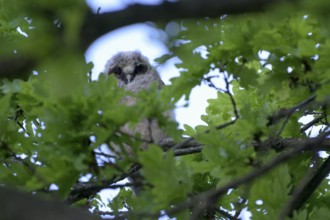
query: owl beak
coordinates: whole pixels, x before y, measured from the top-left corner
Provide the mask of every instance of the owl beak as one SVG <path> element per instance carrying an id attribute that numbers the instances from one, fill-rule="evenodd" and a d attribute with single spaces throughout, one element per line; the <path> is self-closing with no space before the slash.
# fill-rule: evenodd
<path id="1" fill-rule="evenodd" d="M 127 77 L 127 82 L 130 83 L 132 82 L 134 78 L 133 75 L 129 74 L 127 74 L 126 79 Z"/>
<path id="2" fill-rule="evenodd" d="M 125 72 L 127 83 L 131 83 L 134 79 L 135 76 L 134 69 L 132 66 L 128 65 L 129 66 L 125 66 L 123 69 L 124 74 Z"/>

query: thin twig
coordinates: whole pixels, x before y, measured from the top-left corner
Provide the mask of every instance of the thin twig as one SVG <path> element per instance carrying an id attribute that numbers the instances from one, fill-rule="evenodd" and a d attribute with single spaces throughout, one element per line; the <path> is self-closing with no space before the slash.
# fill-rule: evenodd
<path id="1" fill-rule="evenodd" d="M 234 119 L 238 119 L 239 117 L 239 116 L 236 103 L 232 94 L 230 91 L 229 84 L 230 86 L 230 82 L 228 80 L 228 75 L 224 73 L 224 78 L 226 85 L 226 92 L 229 96 L 230 99 L 233 106 L 234 112 L 234 114 L 236 118 Z"/>
<path id="2" fill-rule="evenodd" d="M 217 126 L 215 128 L 218 130 L 226 128 L 226 127 L 235 123 L 239 117 L 239 116 L 236 103 L 233 96 L 230 91 L 229 87 L 230 83 L 228 80 L 228 76 L 224 74 L 224 78 L 226 85 L 226 89 L 225 94 L 226 92 L 229 96 L 232 104 L 235 117 L 233 120 Z M 195 140 L 195 138 L 194 137 L 190 137 L 184 141 L 173 146 L 172 149 L 175 150 L 180 149 L 191 141 Z M 208 82 L 215 88 L 219 89 L 210 81 Z M 209 133 L 210 131 L 211 130 L 207 130 L 203 132 L 205 133 Z M 198 135 L 197 133 L 196 137 Z"/>
<path id="3" fill-rule="evenodd" d="M 196 140 L 192 137 L 188 138 L 184 141 L 177 144 L 172 147 L 172 148 L 174 151 L 181 148 L 187 144 L 191 141 Z"/>
<path id="4" fill-rule="evenodd" d="M 216 212 L 221 213 L 219 214 L 230 220 L 240 220 L 235 216 L 233 216 L 226 211 L 225 211 L 221 209 L 216 209 Z"/>
<path id="5" fill-rule="evenodd" d="M 237 118 L 236 118 L 233 120 L 220 125 L 216 126 L 216 129 L 219 130 L 225 128 L 230 125 L 234 124 L 237 120 Z M 210 132 L 208 129 L 206 133 Z"/>
<path id="6" fill-rule="evenodd" d="M 183 148 L 179 149 L 175 149 L 174 151 L 174 155 L 177 156 L 181 156 L 190 154 L 199 153 L 200 153 L 203 147 L 204 146 L 196 146 L 198 147 Z"/>
<path id="7" fill-rule="evenodd" d="M 137 136 L 126 133 L 127 132 L 118 131 L 117 133 L 130 138 L 137 141 L 151 144 L 152 142 L 153 144 L 152 140 L 148 140 L 138 137 Z"/>
<path id="8" fill-rule="evenodd" d="M 110 215 L 115 216 L 119 214 L 120 215 L 122 215 L 128 212 L 126 211 L 115 211 L 117 212 L 111 211 L 105 211 L 95 210 L 94 209 L 93 214 L 100 215 Z"/>
<path id="9" fill-rule="evenodd" d="M 218 76 L 209 76 L 205 78 L 203 78 L 204 82 L 206 82 L 208 86 L 209 86 L 221 92 L 226 93 L 226 90 L 223 89 L 216 86 L 215 85 L 211 80 L 214 78 L 218 78 Z"/>
<path id="10" fill-rule="evenodd" d="M 242 198 L 238 198 L 242 201 L 236 201 L 238 202 L 234 203 L 235 207 L 237 206 L 236 211 L 234 217 L 238 218 L 242 212 L 244 208 L 244 204 L 248 201 L 247 200 L 246 198 L 248 197 L 247 193 L 248 195 L 248 190 L 246 190 L 242 193 L 244 194 L 240 197 Z M 248 185 L 246 188 L 249 187 Z"/>
<path id="11" fill-rule="evenodd" d="M 322 106 L 323 113 L 326 124 L 329 125 L 328 116 L 327 109 L 327 105 L 323 105 L 325 106 Z"/>
<path id="12" fill-rule="evenodd" d="M 277 132 L 275 136 L 276 138 L 276 139 L 280 137 L 280 135 L 284 129 L 287 124 L 289 120 L 291 115 L 287 115 L 284 122 L 283 123 L 281 127 Z"/>
<path id="13" fill-rule="evenodd" d="M 317 123 L 321 121 L 324 117 L 323 115 L 321 116 L 320 116 L 314 119 L 305 125 L 300 129 L 301 133 L 305 132 L 307 130 L 311 127 L 315 125 Z"/>
<path id="14" fill-rule="evenodd" d="M 298 110 L 306 106 L 315 100 L 316 96 L 317 95 L 312 95 L 314 96 L 311 96 L 305 100 L 299 103 L 295 106 L 289 109 L 282 109 L 275 115 L 268 117 L 268 121 L 267 126 L 270 126 L 277 123 L 277 122 L 283 118 L 288 116 L 292 114 Z"/>
<path id="15" fill-rule="evenodd" d="M 95 152 L 94 150 L 94 154 L 98 156 L 101 156 L 113 159 L 120 159 L 122 158 L 115 155 L 109 154 L 102 152 L 97 151 Z"/>

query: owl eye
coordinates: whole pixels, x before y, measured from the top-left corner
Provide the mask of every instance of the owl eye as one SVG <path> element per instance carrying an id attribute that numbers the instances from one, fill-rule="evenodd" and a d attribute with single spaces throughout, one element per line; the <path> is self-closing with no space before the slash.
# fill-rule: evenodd
<path id="1" fill-rule="evenodd" d="M 134 70 L 134 73 L 137 74 L 143 72 L 145 72 L 147 70 L 147 66 L 143 64 L 140 64 L 136 66 Z"/>
<path id="2" fill-rule="evenodd" d="M 122 69 L 119 67 L 114 67 L 113 69 L 109 71 L 109 74 L 113 73 L 118 76 L 122 74 Z"/>

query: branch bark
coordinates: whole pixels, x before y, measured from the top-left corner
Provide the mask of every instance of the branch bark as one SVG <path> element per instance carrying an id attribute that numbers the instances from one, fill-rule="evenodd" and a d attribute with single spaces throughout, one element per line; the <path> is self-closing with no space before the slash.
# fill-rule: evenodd
<path id="1" fill-rule="evenodd" d="M 86 14 L 86 18 L 83 24 L 81 34 L 82 38 L 82 47 L 86 48 L 97 38 L 110 31 L 127 25 L 148 21 L 167 21 L 175 19 L 200 18 L 201 17 L 219 17 L 225 14 L 235 14 L 251 12 L 255 12 L 263 10 L 272 3 L 279 2 L 279 0 L 233 0 L 229 1 L 223 0 L 206 0 L 202 1 L 198 0 L 192 0 L 188 1 L 181 1 L 171 2 L 165 1 L 159 5 L 147 5 L 135 4 L 130 6 L 123 10 L 101 14 L 94 14 L 90 12 Z"/>
<path id="2" fill-rule="evenodd" d="M 18 220 L 16 219 L 25 220 L 45 220 L 43 219 L 52 220 L 59 220 L 57 219 L 66 220 L 78 219 L 83 220 L 94 220 L 101 219 L 94 216 L 90 215 L 86 212 L 76 208 L 72 208 L 60 202 L 44 200 L 30 194 L 20 192 L 16 190 L 10 188 L 4 187 L 0 187 L 0 218 L 4 220 Z"/>
<path id="3" fill-rule="evenodd" d="M 19 56 L 15 56 L 5 57 L 1 56 L 0 59 L 0 77 L 3 78 L 10 78 L 8 79 L 15 78 L 26 79 L 32 72 L 31 70 L 36 63 L 33 59 L 25 57 Z"/>
<path id="4" fill-rule="evenodd" d="M 282 211 L 278 219 L 284 219 L 287 215 L 288 217 L 292 216 L 293 212 L 301 208 L 315 191 L 324 179 L 329 175 L 330 171 L 330 157 L 328 157 L 318 170 L 316 172 L 310 180 L 297 189 L 294 193 L 292 197 Z"/>

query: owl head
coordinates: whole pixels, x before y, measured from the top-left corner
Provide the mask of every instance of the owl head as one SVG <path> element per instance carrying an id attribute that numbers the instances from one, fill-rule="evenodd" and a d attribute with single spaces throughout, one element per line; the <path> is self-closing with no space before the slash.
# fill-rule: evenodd
<path id="1" fill-rule="evenodd" d="M 105 66 L 105 70 L 104 73 L 108 76 L 113 73 L 118 80 L 118 84 L 121 88 L 122 87 L 134 81 L 135 77 L 139 75 L 145 74 L 152 68 L 147 58 L 144 56 L 138 51 L 129 51 L 125 52 L 120 52 L 118 53 L 108 60 Z"/>

